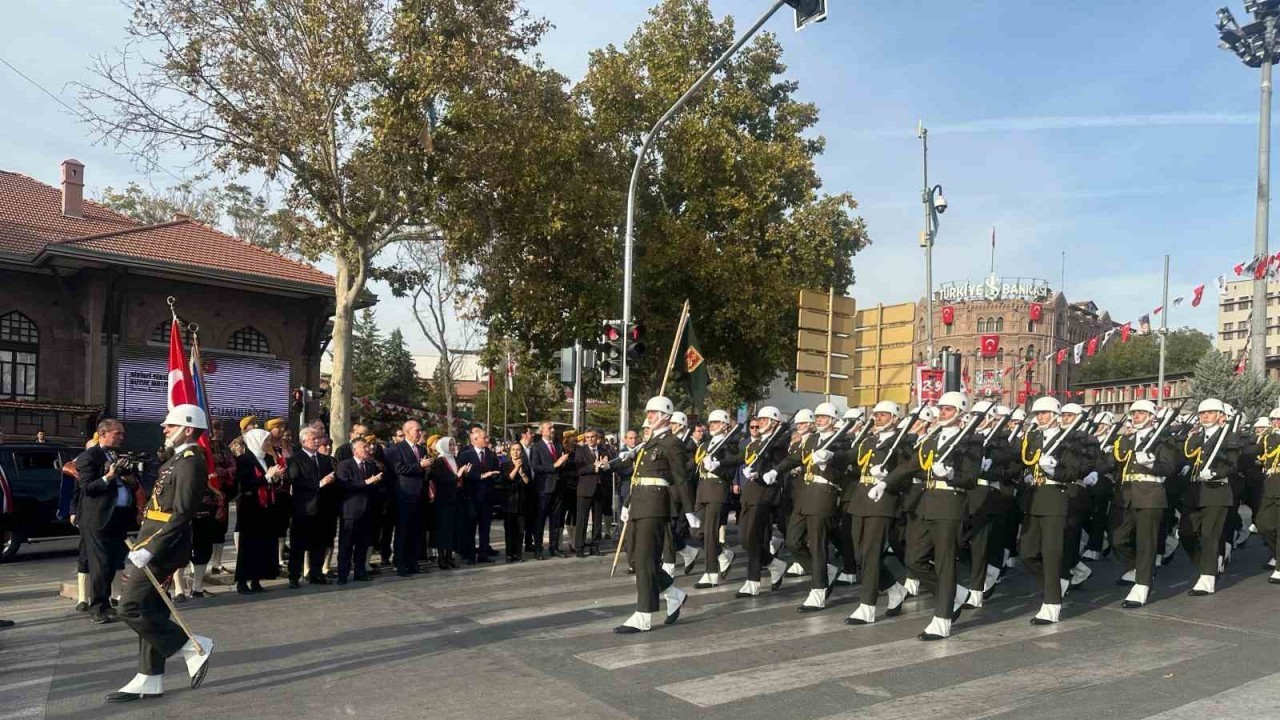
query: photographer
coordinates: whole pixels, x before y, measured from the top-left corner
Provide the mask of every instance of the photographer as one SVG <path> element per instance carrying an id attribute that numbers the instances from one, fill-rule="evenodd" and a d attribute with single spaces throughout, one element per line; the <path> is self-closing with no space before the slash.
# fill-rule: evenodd
<path id="1" fill-rule="evenodd" d="M 125 440 L 125 428 L 119 420 L 105 418 L 97 426 L 98 445 L 85 450 L 75 461 L 80 495 L 77 519 L 84 543 L 89 572 L 89 609 L 94 624 L 110 623 L 117 615 L 111 605 L 112 585 L 118 571 L 123 570 L 127 551 L 125 543 L 126 534 L 136 515 L 134 494 L 138 487 L 138 479 L 125 457 L 118 457 L 117 452 Z"/>

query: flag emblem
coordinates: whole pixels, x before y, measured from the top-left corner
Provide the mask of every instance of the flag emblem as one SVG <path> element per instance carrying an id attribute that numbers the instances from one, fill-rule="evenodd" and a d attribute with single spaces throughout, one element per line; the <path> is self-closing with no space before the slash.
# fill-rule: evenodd
<path id="1" fill-rule="evenodd" d="M 703 356 L 696 347 L 690 346 L 686 349 L 684 356 L 686 372 L 691 373 L 698 369 L 704 362 Z"/>

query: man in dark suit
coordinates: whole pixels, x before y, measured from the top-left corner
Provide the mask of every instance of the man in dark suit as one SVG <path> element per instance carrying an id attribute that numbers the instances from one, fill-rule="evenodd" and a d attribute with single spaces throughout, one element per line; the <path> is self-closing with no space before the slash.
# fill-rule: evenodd
<path id="1" fill-rule="evenodd" d="M 605 499 L 602 491 L 609 487 L 607 482 L 609 459 L 596 430 L 588 430 L 584 436 L 584 444 L 576 448 L 573 461 L 578 473 L 578 484 L 576 490 L 576 508 L 575 547 L 579 558 L 599 554 L 599 545 L 602 533 L 602 512 Z M 589 515 L 591 519 L 592 535 L 590 544 L 586 544 L 586 526 Z"/>
<path id="2" fill-rule="evenodd" d="M 420 538 L 422 534 L 423 504 L 426 500 L 426 474 L 431 462 L 426 449 L 422 444 L 422 431 L 419 422 L 410 419 L 401 426 L 406 440 L 392 446 L 387 452 L 389 464 L 394 467 L 397 482 L 394 489 L 396 522 L 395 527 L 394 558 L 398 576 L 405 577 L 419 572 L 418 565 L 421 555 Z"/>
<path id="3" fill-rule="evenodd" d="M 337 585 L 346 585 L 353 568 L 355 581 L 367 581 L 371 579 L 367 573 L 366 560 L 369 535 L 371 504 L 370 497 L 378 493 L 383 474 L 373 460 L 369 443 L 362 437 L 356 437 L 348 445 L 353 456 L 338 463 L 335 474 L 342 498 L 338 543 Z"/>
<path id="4" fill-rule="evenodd" d="M 286 467 L 286 476 L 292 489 L 292 515 L 290 527 L 289 587 L 298 588 L 303 568 L 304 552 L 310 555 L 308 579 L 311 584 L 327 584 L 322 568 L 328 542 L 320 517 L 321 491 L 334 482 L 332 458 L 317 453 L 321 434 L 314 428 L 309 426 L 301 429 L 299 439 L 302 451 L 289 456 Z"/>
<path id="5" fill-rule="evenodd" d="M 535 525 L 538 519 L 538 494 L 536 481 L 524 489 L 521 496 L 523 518 L 524 552 L 534 552 L 536 544 L 535 535 Z M 536 435 L 534 428 L 526 427 L 520 435 L 519 442 L 521 462 L 525 471 L 530 474 L 530 480 L 533 482 L 531 454 Z"/>
<path id="6" fill-rule="evenodd" d="M 111 589 L 117 572 L 123 570 L 127 552 L 125 537 L 136 512 L 133 493 L 138 481 L 116 457 L 116 451 L 124 442 L 125 430 L 121 421 L 106 418 L 98 424 L 99 444 L 86 450 L 75 460 L 80 498 L 77 519 L 84 543 L 89 573 L 89 609 L 94 624 L 110 623 L 117 615 L 111 605 Z"/>
<path id="7" fill-rule="evenodd" d="M 483 428 L 477 427 L 470 432 L 470 445 L 459 453 L 457 460 L 460 467 L 471 466 L 464 480 L 464 490 L 473 510 L 474 521 L 478 535 L 476 556 L 467 558 L 469 565 L 475 562 L 488 563 L 497 555 L 491 544 L 490 535 L 492 520 L 492 496 L 495 479 L 501 474 L 501 459 L 490 447 L 487 433 Z"/>
<path id="8" fill-rule="evenodd" d="M 349 438 L 347 442 L 340 445 L 334 450 L 333 455 L 334 463 L 336 464 L 353 457 L 353 443 L 358 439 L 364 438 L 369 432 L 367 426 L 363 424 L 355 423 L 349 432 Z"/>
<path id="9" fill-rule="evenodd" d="M 562 529 L 560 522 L 561 513 L 556 512 L 556 496 L 559 470 L 569 459 L 556 439 L 554 425 L 550 422 L 543 422 L 540 427 L 540 438 L 531 445 L 530 462 L 538 495 L 538 512 L 533 534 L 535 539 L 535 559 L 543 559 L 542 534 L 543 528 L 550 524 L 549 546 L 552 557 L 565 557 L 558 547 Z"/>

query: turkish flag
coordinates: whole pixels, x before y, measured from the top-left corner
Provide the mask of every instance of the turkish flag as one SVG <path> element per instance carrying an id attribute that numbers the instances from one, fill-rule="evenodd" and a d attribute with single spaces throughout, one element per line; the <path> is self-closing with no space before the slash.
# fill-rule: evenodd
<path id="1" fill-rule="evenodd" d="M 1263 279 L 1266 275 L 1270 264 L 1273 259 L 1269 256 L 1262 258 L 1255 268 L 1254 275 L 1254 279 Z"/>
<path id="2" fill-rule="evenodd" d="M 1060 365 L 1065 361 L 1067 349 L 1063 348 L 1057 352 L 1056 364 Z"/>
<path id="3" fill-rule="evenodd" d="M 1086 351 L 1087 355 L 1091 357 L 1095 355 L 1097 351 L 1099 339 L 1095 336 L 1089 340 Z"/>
<path id="4" fill-rule="evenodd" d="M 1137 398 L 1145 398 L 1146 390 L 1145 386 L 1135 386 L 1135 394 Z"/>
<path id="5" fill-rule="evenodd" d="M 172 320 L 169 356 L 168 381 L 168 405 L 170 409 L 178 405 L 195 403 L 196 395 L 192 379 L 187 373 L 188 366 L 182 342 L 182 332 L 176 315 Z"/>
<path id="6" fill-rule="evenodd" d="M 954 306 L 944 306 L 941 310 L 941 316 L 943 324 L 948 326 L 952 325 L 954 321 Z"/>
<path id="7" fill-rule="evenodd" d="M 1121 342 L 1127 342 L 1129 338 L 1131 331 L 1131 323 L 1127 323 L 1122 325 L 1120 329 L 1121 333 Z"/>
<path id="8" fill-rule="evenodd" d="M 1201 284 L 1193 289 L 1193 298 L 1191 302 L 1191 307 L 1197 307 L 1201 302 L 1205 287 L 1205 285 Z"/>
<path id="9" fill-rule="evenodd" d="M 996 357 L 999 347 L 999 335 L 982 335 L 980 341 L 981 356 L 985 358 Z"/>
<path id="10" fill-rule="evenodd" d="M 1029 316 L 1031 321 L 1040 321 L 1043 314 L 1043 305 L 1040 303 L 1032 303 L 1030 306 Z"/>

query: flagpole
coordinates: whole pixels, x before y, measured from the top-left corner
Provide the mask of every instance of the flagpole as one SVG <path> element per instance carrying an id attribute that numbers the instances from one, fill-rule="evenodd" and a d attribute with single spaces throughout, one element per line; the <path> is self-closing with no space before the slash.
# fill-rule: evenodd
<path id="1" fill-rule="evenodd" d="M 661 396 L 665 395 L 665 388 L 668 382 L 671 371 L 675 361 L 681 338 L 688 320 L 689 310 L 689 301 L 686 299 L 683 306 L 681 315 L 671 349 L 668 361 L 661 386 L 658 395 Z"/>
<path id="2" fill-rule="evenodd" d="M 1167 253 L 1164 257 L 1164 278 L 1162 302 L 1161 325 L 1159 333 L 1159 356 L 1157 390 L 1161 401 L 1164 397 L 1166 346 L 1167 320 L 1170 311 L 1168 298 L 1170 257 Z"/>
<path id="3" fill-rule="evenodd" d="M 506 357 L 506 363 L 504 367 L 504 381 L 502 427 L 502 439 L 507 441 L 508 411 L 508 401 L 513 382 L 513 378 L 511 372 L 511 364 L 510 351 L 508 350 Z"/>

